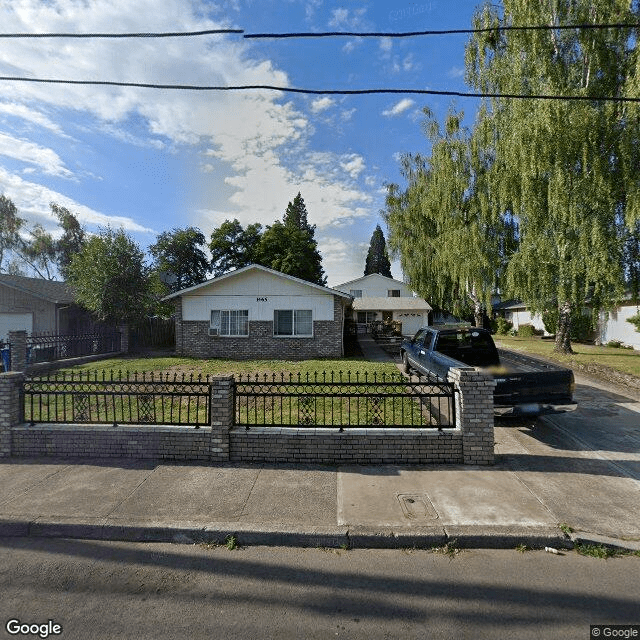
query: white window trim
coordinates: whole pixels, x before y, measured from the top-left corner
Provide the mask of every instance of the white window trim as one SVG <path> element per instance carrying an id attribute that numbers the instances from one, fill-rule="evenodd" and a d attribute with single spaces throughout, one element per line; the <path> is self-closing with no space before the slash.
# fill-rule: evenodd
<path id="1" fill-rule="evenodd" d="M 313 309 L 274 309 L 274 315 L 272 331 L 273 338 L 281 339 L 299 339 L 314 338 L 314 330 Z M 292 334 L 288 335 L 275 333 L 276 328 L 275 315 L 279 311 L 292 311 Z M 295 334 L 295 311 L 311 311 L 311 334 Z"/>
<path id="2" fill-rule="evenodd" d="M 212 309 L 210 313 L 210 319 L 209 330 L 217 328 L 218 332 L 217 337 L 224 338 L 249 338 L 249 309 Z M 247 311 L 247 333 L 237 334 L 223 334 L 221 331 L 221 327 L 214 327 L 213 322 L 213 313 L 218 312 L 221 318 L 222 313 L 239 312 L 244 312 Z"/>

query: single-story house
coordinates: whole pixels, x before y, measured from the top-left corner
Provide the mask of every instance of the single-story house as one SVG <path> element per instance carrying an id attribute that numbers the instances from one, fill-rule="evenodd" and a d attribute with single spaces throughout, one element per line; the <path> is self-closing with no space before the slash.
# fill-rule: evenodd
<path id="1" fill-rule="evenodd" d="M 518 300 L 512 300 L 501 302 L 496 302 L 493 306 L 493 311 L 494 315 L 500 315 L 508 322 L 512 323 L 513 329 L 517 330 L 522 325 L 531 325 L 537 330 L 541 330 L 547 335 L 541 315 L 532 313 L 526 304 Z"/>
<path id="2" fill-rule="evenodd" d="M 94 326 L 94 321 L 88 312 L 76 304 L 72 289 L 66 283 L 16 275 L 0 274 L 0 340 L 6 340 L 9 331 L 24 330 L 30 334 L 37 333 L 50 333 L 58 335 L 80 333 L 91 330 Z"/>
<path id="3" fill-rule="evenodd" d="M 631 296 L 629 294 L 626 300 L 617 308 L 608 312 L 604 311 L 600 311 L 597 333 L 597 341 L 601 344 L 606 344 L 611 341 L 621 342 L 623 345 L 632 347 L 636 350 L 640 350 L 640 332 L 637 331 L 635 325 L 627 321 L 627 319 L 640 313 L 640 306 L 631 300 Z"/>
<path id="4" fill-rule="evenodd" d="M 429 314 L 433 308 L 424 300 L 415 296 L 409 287 L 403 282 L 378 274 L 370 274 L 339 285 L 335 289 L 349 294 L 354 299 L 349 312 L 349 319 L 361 326 L 367 326 L 375 322 L 380 321 L 386 324 L 393 322 L 402 324 L 400 330 L 403 335 L 414 335 L 421 327 L 429 324 Z"/>
<path id="5" fill-rule="evenodd" d="M 177 354 L 206 358 L 251 359 L 255 358 L 294 359 L 341 357 L 344 353 L 343 337 L 346 305 L 352 298 L 343 292 L 308 282 L 259 265 L 250 265 L 169 295 L 164 300 L 174 300 L 176 304 L 176 350 Z"/>

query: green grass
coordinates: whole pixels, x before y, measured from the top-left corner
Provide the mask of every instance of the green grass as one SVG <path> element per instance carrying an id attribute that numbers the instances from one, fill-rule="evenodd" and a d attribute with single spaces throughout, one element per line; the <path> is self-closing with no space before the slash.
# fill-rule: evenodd
<path id="1" fill-rule="evenodd" d="M 538 337 L 527 338 L 496 335 L 494 338 L 498 347 L 540 356 L 560 363 L 571 368 L 576 368 L 588 372 L 606 374 L 606 367 L 622 373 L 640 377 L 640 351 L 636 351 L 603 346 L 596 346 L 577 343 L 571 343 L 575 354 L 561 355 L 553 352 L 554 340 L 543 340 Z"/>
<path id="2" fill-rule="evenodd" d="M 219 359 L 201 359 L 175 356 L 177 357 L 121 357 L 98 361 L 60 370 L 68 372 L 96 372 L 100 375 L 114 371 L 173 373 L 191 375 L 244 375 L 257 373 L 264 374 L 299 374 L 303 376 L 326 372 L 329 377 L 332 371 L 337 375 L 340 371 L 346 376 L 350 371 L 353 376 L 357 371 L 368 376 L 397 373 L 399 369 L 392 363 L 376 363 L 368 362 L 361 358 L 324 359 L 296 361 L 280 360 L 257 360 L 238 361 Z"/>

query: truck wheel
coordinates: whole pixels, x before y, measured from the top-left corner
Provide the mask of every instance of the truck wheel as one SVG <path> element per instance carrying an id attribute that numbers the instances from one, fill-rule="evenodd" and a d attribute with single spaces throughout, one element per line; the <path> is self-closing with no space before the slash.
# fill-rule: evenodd
<path id="1" fill-rule="evenodd" d="M 410 375 L 411 371 L 411 369 L 408 361 L 408 357 L 406 352 L 404 352 L 402 356 L 402 370 L 405 374 Z"/>

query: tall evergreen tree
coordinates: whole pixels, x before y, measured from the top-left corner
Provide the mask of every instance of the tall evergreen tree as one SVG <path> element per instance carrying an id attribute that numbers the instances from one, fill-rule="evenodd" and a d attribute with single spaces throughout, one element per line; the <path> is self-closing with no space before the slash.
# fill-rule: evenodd
<path id="1" fill-rule="evenodd" d="M 309 225 L 306 206 L 300 192 L 294 199 L 288 204 L 282 222 L 277 221 L 265 231 L 260 242 L 259 253 L 260 263 L 264 265 L 282 272 L 322 286 L 326 286 L 326 278 L 322 265 L 322 261 L 315 238 L 315 225 Z"/>
<path id="2" fill-rule="evenodd" d="M 510 261 L 506 273 L 509 292 L 523 299 L 536 312 L 555 305 L 559 315 L 555 351 L 571 353 L 570 330 L 571 314 L 579 313 L 587 297 L 594 311 L 614 305 L 622 293 L 624 260 L 621 239 L 640 211 L 640 122 L 638 105 L 597 100 L 601 96 L 638 95 L 637 52 L 638 28 L 520 30 L 516 31 L 490 30 L 473 34 L 466 51 L 467 80 L 478 90 L 486 93 L 576 96 L 593 100 L 489 99 L 486 106 L 494 143 L 489 195 L 494 213 L 509 211 L 518 222 L 519 248 Z M 626 0 L 503 0 L 501 8 L 487 4 L 477 12 L 473 25 L 478 28 L 527 25 L 554 26 L 605 22 L 638 23 L 640 16 L 638 2 Z"/>
<path id="3" fill-rule="evenodd" d="M 384 235 L 380 225 L 377 225 L 372 235 L 366 259 L 364 275 L 379 274 L 391 278 L 391 266 L 386 247 L 386 243 Z"/>

